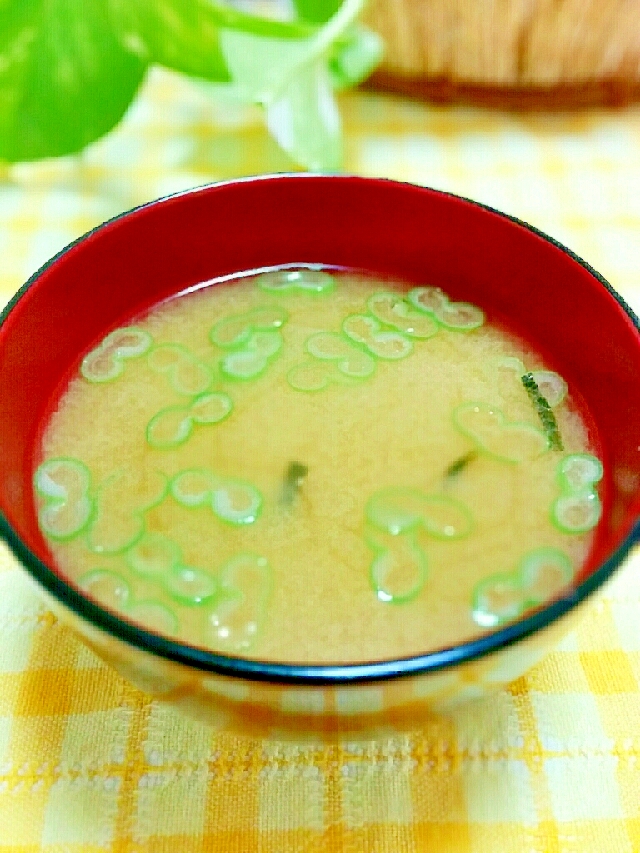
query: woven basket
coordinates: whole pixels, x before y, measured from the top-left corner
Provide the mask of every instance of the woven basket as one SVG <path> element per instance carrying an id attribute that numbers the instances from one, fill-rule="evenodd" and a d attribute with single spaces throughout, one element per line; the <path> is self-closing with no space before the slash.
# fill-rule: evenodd
<path id="1" fill-rule="evenodd" d="M 576 107 L 600 104 L 619 105 L 640 98 L 640 0 L 371 0 L 364 20 L 384 37 L 387 52 L 383 63 L 370 80 L 370 86 L 440 101 L 465 100 L 496 106 L 522 108 Z"/>

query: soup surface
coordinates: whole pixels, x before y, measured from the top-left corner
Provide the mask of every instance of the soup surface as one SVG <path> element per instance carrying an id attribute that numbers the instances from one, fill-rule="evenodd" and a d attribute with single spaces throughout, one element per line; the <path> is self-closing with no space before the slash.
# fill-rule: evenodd
<path id="1" fill-rule="evenodd" d="M 537 354 L 492 323 L 477 306 L 454 302 L 441 290 L 314 268 L 273 270 L 203 287 L 162 304 L 127 327 L 113 331 L 85 357 L 46 428 L 34 484 L 40 524 L 62 573 L 106 606 L 155 631 L 230 654 L 290 662 L 353 662 L 406 656 L 456 644 L 519 617 L 568 586 L 587 554 L 600 513 L 598 485 L 603 470 L 592 452 L 588 432 L 561 377 L 545 368 Z"/>

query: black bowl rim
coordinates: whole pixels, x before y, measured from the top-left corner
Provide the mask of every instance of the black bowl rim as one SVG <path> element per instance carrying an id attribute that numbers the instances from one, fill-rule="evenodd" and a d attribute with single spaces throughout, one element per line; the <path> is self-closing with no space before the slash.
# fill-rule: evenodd
<path id="1" fill-rule="evenodd" d="M 601 587 L 618 569 L 634 546 L 640 541 L 640 516 L 617 549 L 589 576 L 566 594 L 519 621 L 458 645 L 404 658 L 349 664 L 329 664 L 313 665 L 264 661 L 218 654 L 165 638 L 121 619 L 84 596 L 44 564 L 21 540 L 0 511 L 0 535 L 21 564 L 42 588 L 77 616 L 119 641 L 164 660 L 183 665 L 204 673 L 216 674 L 250 681 L 326 687 L 338 685 L 385 681 L 400 677 L 425 675 L 478 659 L 511 646 L 545 628 L 565 615 Z M 531 232 L 560 250 L 594 277 L 616 300 L 640 334 L 640 323 L 637 316 L 610 284 L 584 260 L 550 236 L 520 219 L 484 204 L 457 194 L 407 182 L 345 174 L 280 173 L 251 176 L 214 182 L 155 199 L 123 212 L 100 224 L 66 246 L 33 274 L 8 303 L 0 315 L 0 327 L 23 296 L 58 259 L 102 229 L 139 211 L 182 197 L 229 185 L 266 180 L 327 180 L 349 183 L 359 182 L 405 186 L 459 200 L 501 217 Z"/>

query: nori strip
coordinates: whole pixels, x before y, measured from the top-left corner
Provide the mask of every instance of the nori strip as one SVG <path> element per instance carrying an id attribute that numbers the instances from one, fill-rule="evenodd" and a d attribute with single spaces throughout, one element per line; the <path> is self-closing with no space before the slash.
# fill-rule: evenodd
<path id="1" fill-rule="evenodd" d="M 291 505 L 303 482 L 308 473 L 308 467 L 300 462 L 292 461 L 287 468 L 283 484 L 281 496 L 281 503 L 285 505 Z"/>
<path id="2" fill-rule="evenodd" d="M 446 469 L 445 476 L 448 479 L 455 477 L 471 462 L 478 456 L 478 450 L 471 450 L 456 460 Z"/>
<path id="3" fill-rule="evenodd" d="M 556 419 L 546 398 L 542 395 L 534 378 L 532 373 L 529 372 L 521 376 L 522 383 L 535 407 L 545 433 L 548 439 L 550 448 L 554 450 L 562 451 L 564 449 L 558 426 Z"/>

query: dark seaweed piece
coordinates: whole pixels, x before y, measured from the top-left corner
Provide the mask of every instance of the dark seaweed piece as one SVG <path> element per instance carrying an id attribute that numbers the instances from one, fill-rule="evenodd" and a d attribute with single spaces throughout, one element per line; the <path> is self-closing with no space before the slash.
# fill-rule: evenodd
<path id="1" fill-rule="evenodd" d="M 531 372 L 521 375 L 521 381 L 531 400 L 536 410 L 541 422 L 544 431 L 548 439 L 550 448 L 554 450 L 562 451 L 564 449 L 556 419 L 546 398 L 542 395 L 534 378 Z"/>
<path id="2" fill-rule="evenodd" d="M 292 461 L 288 466 L 285 475 L 281 495 L 281 503 L 285 505 L 291 505 L 295 497 L 299 491 L 305 478 L 308 473 L 308 467 L 300 462 Z"/>
<path id="3" fill-rule="evenodd" d="M 445 476 L 447 479 L 451 479 L 457 476 L 468 464 L 476 459 L 478 455 L 478 450 L 471 450 L 456 460 L 446 469 Z"/>

